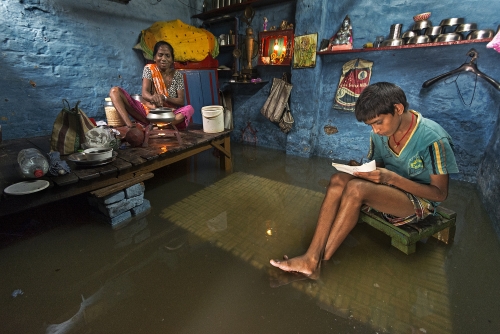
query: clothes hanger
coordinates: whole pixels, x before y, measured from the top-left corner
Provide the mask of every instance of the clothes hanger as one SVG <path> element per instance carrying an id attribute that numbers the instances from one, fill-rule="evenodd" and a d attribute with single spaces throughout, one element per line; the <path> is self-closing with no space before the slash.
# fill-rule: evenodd
<path id="1" fill-rule="evenodd" d="M 471 72 L 484 79 L 498 90 L 500 91 L 500 83 L 491 78 L 487 75 L 482 72 L 478 69 L 476 64 L 476 60 L 479 56 L 477 51 L 473 48 L 467 52 L 467 56 L 471 57 L 471 60 L 467 63 L 462 64 L 461 66 L 456 69 L 446 73 L 440 75 L 426 81 L 422 85 L 423 88 L 427 88 L 435 83 L 440 80 L 455 74 L 466 71 L 467 72 Z"/>

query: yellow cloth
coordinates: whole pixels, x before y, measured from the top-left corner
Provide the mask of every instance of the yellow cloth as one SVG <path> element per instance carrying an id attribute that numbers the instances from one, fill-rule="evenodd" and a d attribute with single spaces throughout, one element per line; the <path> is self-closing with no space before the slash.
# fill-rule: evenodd
<path id="1" fill-rule="evenodd" d="M 162 40 L 171 44 L 174 50 L 175 61 L 181 62 L 190 61 L 202 61 L 210 54 L 215 58 L 214 52 L 216 44 L 214 35 L 205 29 L 195 27 L 184 23 L 179 19 L 171 21 L 162 21 L 156 22 L 151 26 L 141 32 L 141 39 L 140 46 L 146 59 L 152 60 L 154 46 L 157 42 Z"/>

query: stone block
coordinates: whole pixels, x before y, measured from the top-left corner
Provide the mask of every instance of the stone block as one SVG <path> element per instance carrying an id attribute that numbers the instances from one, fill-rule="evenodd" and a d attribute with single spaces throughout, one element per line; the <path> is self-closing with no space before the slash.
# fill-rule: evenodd
<path id="1" fill-rule="evenodd" d="M 145 187 L 144 183 L 140 182 L 142 183 L 138 183 L 125 189 L 125 196 L 126 198 L 130 198 L 138 196 L 144 193 Z"/>
<path id="2" fill-rule="evenodd" d="M 142 204 L 143 202 L 143 193 L 141 195 L 131 198 L 107 205 L 100 203 L 98 207 L 100 211 L 108 217 L 112 218 L 122 213 Z"/>
<path id="3" fill-rule="evenodd" d="M 102 203 L 107 205 L 108 204 L 112 204 L 120 201 L 124 199 L 125 199 L 125 193 L 124 191 L 120 191 L 113 194 L 111 194 L 102 198 Z"/>
<path id="4" fill-rule="evenodd" d="M 146 212 L 151 208 L 150 201 L 146 199 L 143 199 L 143 201 L 141 205 L 131 208 L 132 215 L 134 216 L 138 216 Z"/>

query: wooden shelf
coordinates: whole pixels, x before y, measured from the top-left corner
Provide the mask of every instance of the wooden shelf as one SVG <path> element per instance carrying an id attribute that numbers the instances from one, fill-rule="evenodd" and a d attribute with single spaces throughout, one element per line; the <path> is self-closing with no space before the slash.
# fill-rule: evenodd
<path id="1" fill-rule="evenodd" d="M 213 18 L 222 19 L 226 18 L 228 19 L 232 17 L 226 14 L 233 13 L 237 11 L 244 10 L 246 6 L 250 6 L 256 8 L 264 6 L 268 6 L 276 4 L 291 2 L 295 2 L 297 0 L 248 0 L 241 3 L 231 5 L 216 9 L 213 9 L 206 12 L 197 14 L 192 16 L 192 18 L 197 18 L 203 20 L 207 20 Z"/>
<path id="2" fill-rule="evenodd" d="M 488 39 L 471 40 L 467 40 L 447 42 L 435 42 L 431 43 L 415 44 L 398 46 L 394 46 L 373 48 L 367 48 L 346 50 L 332 51 L 325 51 L 317 52 L 317 55 L 329 55 L 349 53 L 369 52 L 382 51 L 389 51 L 406 49 L 419 48 L 424 48 L 440 46 L 457 45 L 466 44 L 481 43 L 488 42 L 492 40 L 492 38 L 486 38 Z"/>

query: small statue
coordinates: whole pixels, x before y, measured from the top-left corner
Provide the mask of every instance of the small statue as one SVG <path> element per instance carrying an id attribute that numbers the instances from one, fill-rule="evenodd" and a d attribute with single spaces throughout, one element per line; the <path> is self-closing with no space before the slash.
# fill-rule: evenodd
<path id="1" fill-rule="evenodd" d="M 352 27 L 350 22 L 350 18 L 347 14 L 342 23 L 340 28 L 334 36 L 330 40 L 330 46 L 332 50 L 347 49 L 352 49 L 353 37 Z"/>
<path id="2" fill-rule="evenodd" d="M 267 17 L 263 17 L 263 31 L 267 31 L 268 20 Z"/>

